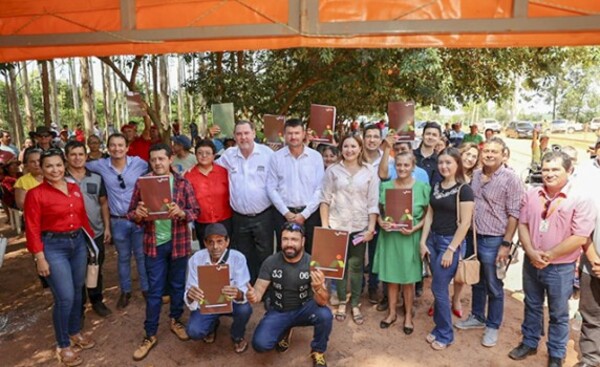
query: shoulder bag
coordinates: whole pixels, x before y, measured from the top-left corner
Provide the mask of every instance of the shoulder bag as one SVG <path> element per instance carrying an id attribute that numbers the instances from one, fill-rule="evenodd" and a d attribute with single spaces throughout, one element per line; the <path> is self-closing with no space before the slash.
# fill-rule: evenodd
<path id="1" fill-rule="evenodd" d="M 472 220 L 472 230 L 473 238 L 474 254 L 468 257 L 463 259 L 461 254 L 458 264 L 457 270 L 454 279 L 454 283 L 471 285 L 479 283 L 480 277 L 480 263 L 477 257 L 477 238 L 476 227 L 474 218 L 475 216 L 473 211 Z M 464 184 L 459 187 L 456 198 L 457 216 L 457 225 L 460 225 L 460 192 Z M 461 251 L 458 248 L 457 251 Z"/>

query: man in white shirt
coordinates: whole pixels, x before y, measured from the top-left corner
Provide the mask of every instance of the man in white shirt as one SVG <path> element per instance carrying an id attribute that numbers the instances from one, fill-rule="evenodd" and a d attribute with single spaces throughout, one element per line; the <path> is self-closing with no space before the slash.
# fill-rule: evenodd
<path id="1" fill-rule="evenodd" d="M 250 277 L 245 257 L 238 251 L 229 249 L 229 237 L 226 229 L 221 223 L 215 223 L 207 226 L 204 238 L 205 248 L 195 253 L 188 261 L 188 272 L 185 291 L 184 300 L 191 312 L 186 331 L 189 337 L 194 340 L 202 339 L 206 343 L 214 343 L 216 338 L 216 331 L 220 324 L 219 319 L 222 314 L 203 314 L 200 310 L 199 304 L 204 298 L 204 294 L 201 288 L 202 279 L 198 279 L 198 266 L 208 265 L 229 264 L 230 285 L 224 287 L 221 292 L 233 301 L 233 313 L 226 315 L 234 318 L 231 327 L 231 336 L 236 354 L 247 350 L 248 344 L 244 337 L 246 326 L 252 314 L 252 308 L 246 299 Z"/>
<path id="2" fill-rule="evenodd" d="M 305 240 L 305 251 L 311 254 L 313 231 L 315 226 L 320 226 L 319 200 L 324 171 L 321 155 L 317 151 L 305 146 L 303 142 L 306 134 L 303 123 L 300 119 L 290 119 L 285 122 L 284 135 L 286 146 L 276 152 L 271 159 L 267 180 L 267 189 L 270 200 L 278 211 L 274 213 L 275 227 L 278 243 L 278 250 L 281 250 L 281 228 L 285 222 L 293 222 L 304 225 L 306 231 Z"/>
<path id="3" fill-rule="evenodd" d="M 232 247 L 238 250 L 245 255 L 249 266 L 252 282 L 256 280 L 262 262 L 273 253 L 274 226 L 272 205 L 267 192 L 266 181 L 270 162 L 273 152 L 269 147 L 255 143 L 256 132 L 254 124 L 248 121 L 238 121 L 235 126 L 234 131 L 236 146 L 226 150 L 216 163 L 228 170 L 229 179 L 230 203 L 234 212 L 233 221 Z"/>

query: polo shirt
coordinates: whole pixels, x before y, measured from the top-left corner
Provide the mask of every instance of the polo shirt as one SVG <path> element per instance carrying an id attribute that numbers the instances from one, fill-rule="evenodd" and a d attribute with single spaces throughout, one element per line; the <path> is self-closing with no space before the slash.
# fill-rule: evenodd
<path id="1" fill-rule="evenodd" d="M 101 207 L 99 199 L 107 196 L 106 188 L 103 179 L 99 174 L 90 171 L 86 168 L 85 175 L 82 180 L 78 182 L 70 173 L 67 169 L 65 173 L 65 178 L 67 181 L 78 185 L 83 196 L 86 211 L 90 225 L 98 237 L 99 236 L 103 235 L 105 229 L 101 211 Z"/>

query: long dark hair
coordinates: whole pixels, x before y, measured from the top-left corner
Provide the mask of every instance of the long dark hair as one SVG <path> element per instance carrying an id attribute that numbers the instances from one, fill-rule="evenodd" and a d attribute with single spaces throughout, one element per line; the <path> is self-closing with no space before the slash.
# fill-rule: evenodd
<path id="1" fill-rule="evenodd" d="M 457 164 L 457 170 L 455 174 L 455 180 L 461 184 L 465 183 L 465 179 L 463 167 L 462 163 L 461 152 L 456 147 L 450 147 L 445 149 L 438 155 L 438 159 L 443 155 L 447 155 L 454 159 Z"/>

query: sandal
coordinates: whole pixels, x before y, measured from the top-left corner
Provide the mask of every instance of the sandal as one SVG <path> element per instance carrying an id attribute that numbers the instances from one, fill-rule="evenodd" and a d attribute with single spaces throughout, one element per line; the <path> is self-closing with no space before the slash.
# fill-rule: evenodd
<path id="1" fill-rule="evenodd" d="M 204 343 L 208 344 L 212 344 L 213 343 L 216 341 L 217 333 L 218 328 L 220 324 L 220 320 L 217 319 L 213 331 L 207 335 L 202 339 Z"/>
<path id="2" fill-rule="evenodd" d="M 437 341 L 434 340 L 431 344 L 431 348 L 437 351 L 440 351 L 446 349 L 449 345 L 450 344 L 445 344 L 441 342 Z"/>
<path id="3" fill-rule="evenodd" d="M 335 313 L 335 319 L 338 321 L 343 322 L 346 318 L 347 314 L 346 313 L 346 303 L 340 303 Z"/>
<path id="4" fill-rule="evenodd" d="M 247 341 L 243 338 L 237 341 L 234 341 L 234 351 L 239 354 L 244 352 L 248 349 L 248 345 Z"/>
<path id="5" fill-rule="evenodd" d="M 362 325 L 364 322 L 364 317 L 361 312 L 359 308 L 360 307 L 352 307 L 352 313 L 353 321 L 358 325 Z"/>
<path id="6" fill-rule="evenodd" d="M 71 347 L 67 347 L 61 349 L 57 348 L 56 355 L 60 362 L 69 367 L 77 366 L 83 363 L 82 359 L 77 352 L 75 352 Z"/>

